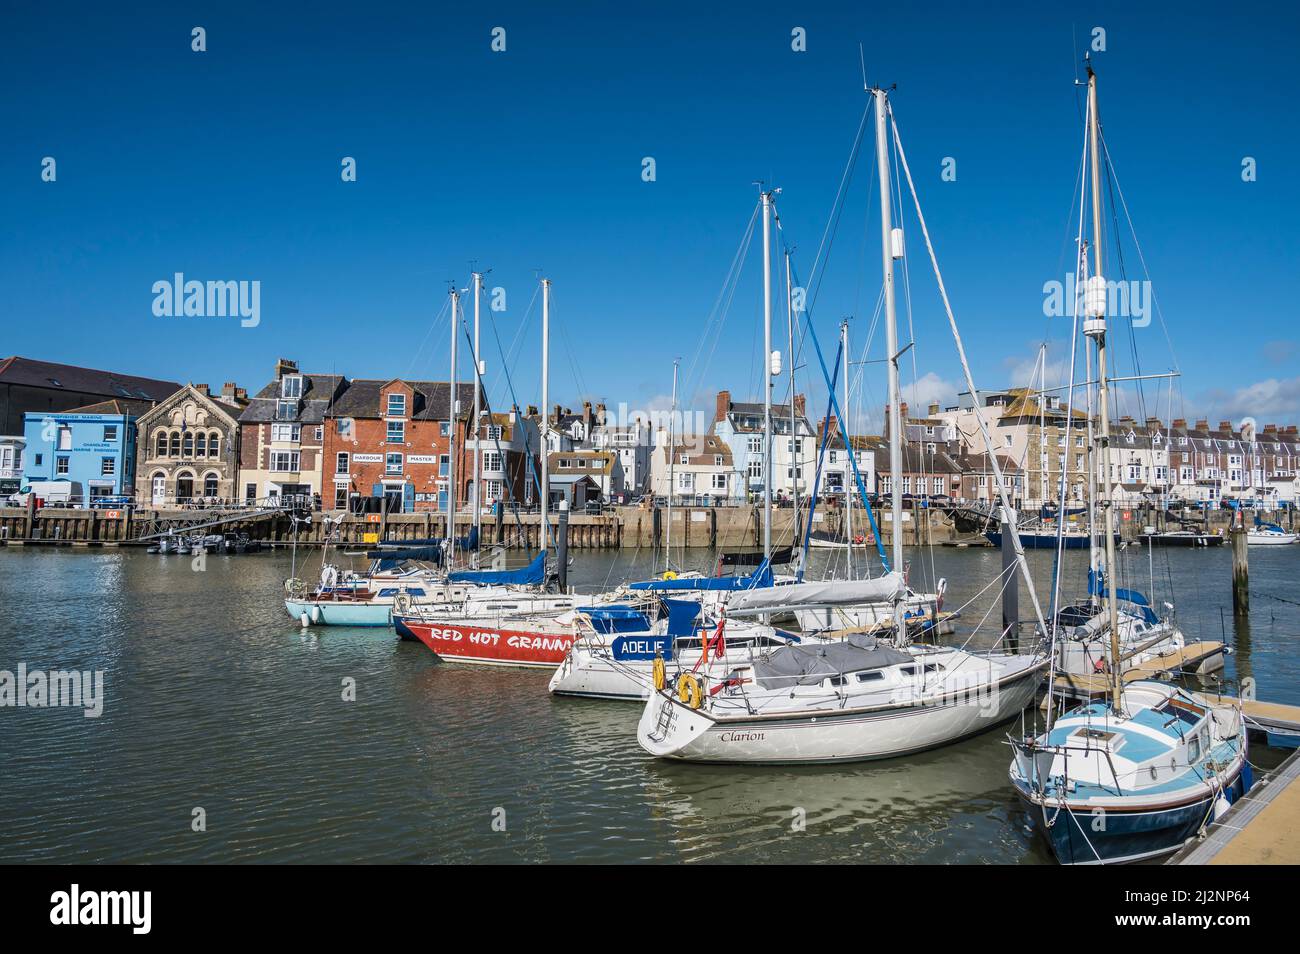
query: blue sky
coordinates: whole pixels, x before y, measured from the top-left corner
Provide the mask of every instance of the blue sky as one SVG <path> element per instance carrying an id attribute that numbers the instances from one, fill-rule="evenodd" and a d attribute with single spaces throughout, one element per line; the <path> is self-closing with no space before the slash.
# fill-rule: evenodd
<path id="1" fill-rule="evenodd" d="M 1049 385 L 1063 373 L 1065 322 L 1043 318 L 1043 284 L 1069 270 L 1082 101 L 1072 83 L 1094 26 L 1106 29 L 1106 51 L 1095 54 L 1108 144 L 1168 328 L 1116 329 L 1121 373 L 1132 373 L 1134 346 L 1145 371 L 1182 370 L 1172 401 L 1163 384 L 1149 390 L 1147 410 L 1193 416 L 1300 420 L 1300 338 L 1290 286 L 1296 277 L 1297 135 L 1292 68 L 1299 16 L 1293 5 L 1239 9 L 1207 4 L 1006 4 L 997 12 L 961 4 L 759 4 L 660 4 L 623 10 L 612 4 L 323 4 L 292 9 L 257 3 L 47 6 L 9 3 L 0 8 L 0 277 L 8 313 L 0 351 L 196 382 L 264 385 L 278 356 L 296 358 L 305 370 L 365 377 L 447 377 L 446 281 L 465 283 L 473 260 L 506 292 L 506 311 L 494 316 L 521 403 L 537 401 L 538 305 L 527 315 L 539 269 L 555 282 L 552 398 L 570 405 L 588 398 L 645 407 L 665 400 L 674 356 L 684 359 L 686 401 L 709 411 L 715 389 L 757 396 L 761 305 L 759 244 L 751 246 L 716 346 L 702 335 L 755 204 L 757 178 L 781 187 L 780 214 L 801 274 L 809 272 L 864 105 L 858 43 L 871 81 L 898 84 L 892 101 L 980 387 L 1023 383 L 1041 342 L 1049 339 Z M 843 315 L 854 314 L 854 340 L 878 360 L 881 335 L 868 335 L 880 279 L 873 162 L 866 155 L 856 171 L 813 316 L 826 343 Z M 960 374 L 914 220 L 907 218 L 914 348 L 904 373 L 917 401 L 952 399 Z M 243 329 L 235 318 L 156 318 L 151 287 L 179 271 L 191 279 L 260 281 L 261 324 Z M 874 408 L 884 397 L 879 364 L 865 364 L 859 403 Z M 500 404 L 505 391 L 491 331 L 485 331 L 488 380 Z M 191 27 L 207 29 L 207 52 L 191 51 Z M 357 182 L 340 181 L 342 157 L 356 158 Z M 940 181 L 943 157 L 956 159 L 957 181 Z M 807 30 L 807 52 L 791 50 L 792 28 Z M 43 157 L 56 158 L 57 181 L 41 181 Z M 1245 156 L 1257 160 L 1257 182 L 1241 181 Z M 495 26 L 506 29 L 506 51 L 489 48 Z M 656 181 L 641 180 L 645 156 L 656 159 Z M 1128 242 L 1129 278 L 1144 277 Z M 800 390 L 822 391 L 809 369 Z"/>

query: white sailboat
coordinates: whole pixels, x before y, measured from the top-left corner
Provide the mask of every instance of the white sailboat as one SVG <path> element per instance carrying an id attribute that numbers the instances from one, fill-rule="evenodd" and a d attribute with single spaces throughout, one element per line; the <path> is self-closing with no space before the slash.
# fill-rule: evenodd
<path id="1" fill-rule="evenodd" d="M 709 666 L 667 682 L 650 695 L 637 727 L 638 742 L 649 754 L 668 759 L 711 762 L 768 763 L 840 762 L 885 758 L 945 745 L 987 729 L 1019 712 L 1032 700 L 1048 662 L 1042 651 L 1027 655 L 995 650 L 975 651 L 910 643 L 905 626 L 896 625 L 888 641 L 864 634 L 820 646 L 783 646 L 742 667 Z M 892 227 L 888 137 L 890 112 L 885 89 L 872 88 L 881 194 L 882 259 L 890 392 L 890 445 L 893 527 L 902 527 L 902 431 L 899 405 L 898 350 L 894 296 L 894 259 L 902 256 L 902 235 Z M 830 609 L 861 604 L 888 604 L 897 623 L 905 593 L 901 533 L 895 532 L 890 570 L 876 579 L 799 584 L 732 596 L 728 615 L 770 615 L 784 606 Z M 941 277 L 940 288 L 969 388 L 976 392 Z M 1041 637 L 1047 633 L 1020 545 L 1015 544 L 1018 566 L 1033 599 Z M 1014 530 L 1015 520 L 999 463 L 992 462 L 1008 525 Z M 911 179 L 895 125 L 895 145 L 910 188 Z M 918 219 L 937 273 L 937 265 L 918 203 Z M 982 426 L 992 458 L 992 441 Z"/>
<path id="2" fill-rule="evenodd" d="M 1046 731 L 1011 743 L 1015 752 L 1009 771 L 1011 783 L 1060 862 L 1093 864 L 1135 861 L 1171 852 L 1213 820 L 1250 786 L 1245 725 L 1239 707 L 1209 705 L 1205 699 L 1177 687 L 1149 681 L 1125 683 L 1125 642 L 1144 636 L 1130 626 L 1119 606 L 1125 594 L 1116 584 L 1113 490 L 1107 479 L 1101 501 L 1106 531 L 1103 566 L 1105 597 L 1102 612 L 1087 623 L 1093 643 L 1106 639 L 1109 689 L 1106 699 L 1088 703 L 1056 717 L 1049 687 Z M 1097 357 L 1100 447 L 1108 447 L 1110 434 L 1110 383 L 1107 362 L 1107 298 L 1102 259 L 1100 127 L 1096 76 L 1089 64 L 1087 117 L 1092 199 L 1092 241 L 1090 250 L 1079 236 L 1084 270 L 1090 274 L 1085 289 L 1083 335 L 1091 342 Z"/>

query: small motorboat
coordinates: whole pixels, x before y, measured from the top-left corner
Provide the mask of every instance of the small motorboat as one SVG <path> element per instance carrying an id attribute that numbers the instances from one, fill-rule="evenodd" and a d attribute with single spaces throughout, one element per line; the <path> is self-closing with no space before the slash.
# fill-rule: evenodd
<path id="1" fill-rule="evenodd" d="M 1299 535 L 1285 530 L 1277 523 L 1265 522 L 1256 517 L 1255 526 L 1247 530 L 1247 545 L 1287 545 L 1295 543 Z"/>
<path id="2" fill-rule="evenodd" d="M 1185 529 L 1170 531 L 1158 532 L 1153 529 L 1148 529 L 1142 533 L 1140 539 L 1149 546 L 1170 547 L 1186 547 L 1205 548 L 1223 545 L 1224 538 L 1221 534 L 1205 531 L 1197 531 Z"/>

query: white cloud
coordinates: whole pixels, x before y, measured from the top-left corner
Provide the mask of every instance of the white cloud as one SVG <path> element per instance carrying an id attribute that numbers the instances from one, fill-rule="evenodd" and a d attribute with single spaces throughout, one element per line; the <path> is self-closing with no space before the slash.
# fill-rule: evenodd
<path id="1" fill-rule="evenodd" d="M 1300 377 L 1284 379 L 1269 378 L 1229 391 L 1218 389 L 1206 392 L 1203 403 L 1211 408 L 1213 416 L 1236 421 L 1245 416 L 1251 416 L 1261 423 L 1291 423 L 1300 417 Z"/>
<path id="2" fill-rule="evenodd" d="M 931 403 L 937 403 L 943 406 L 954 404 L 958 388 L 954 383 L 943 378 L 934 372 L 928 372 L 913 382 L 902 384 L 902 399 L 909 404 L 909 413 L 923 414 Z"/>

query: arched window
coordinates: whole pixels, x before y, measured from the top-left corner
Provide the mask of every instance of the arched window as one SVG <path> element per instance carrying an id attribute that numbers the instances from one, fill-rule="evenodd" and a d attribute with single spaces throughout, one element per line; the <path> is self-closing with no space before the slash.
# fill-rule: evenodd
<path id="1" fill-rule="evenodd" d="M 220 434 L 214 431 L 209 433 L 208 442 L 208 457 L 214 458 L 219 456 Z"/>
<path id="2" fill-rule="evenodd" d="M 195 456 L 200 458 L 207 457 L 207 437 L 205 433 L 201 432 L 196 435 L 195 452 Z"/>
<path id="3" fill-rule="evenodd" d="M 177 458 L 181 457 L 181 440 L 179 432 L 172 432 L 170 436 L 170 452 L 169 456 Z"/>
<path id="4" fill-rule="evenodd" d="M 218 493 L 218 475 L 214 473 L 209 473 L 204 477 L 203 493 L 205 497 L 216 497 Z"/>
<path id="5" fill-rule="evenodd" d="M 188 432 L 186 432 L 183 437 L 183 446 L 182 457 L 189 458 L 193 456 L 193 435 Z"/>
<path id="6" fill-rule="evenodd" d="M 167 456 L 168 438 L 166 432 L 161 429 L 155 432 L 155 457 L 159 458 L 163 458 Z"/>

